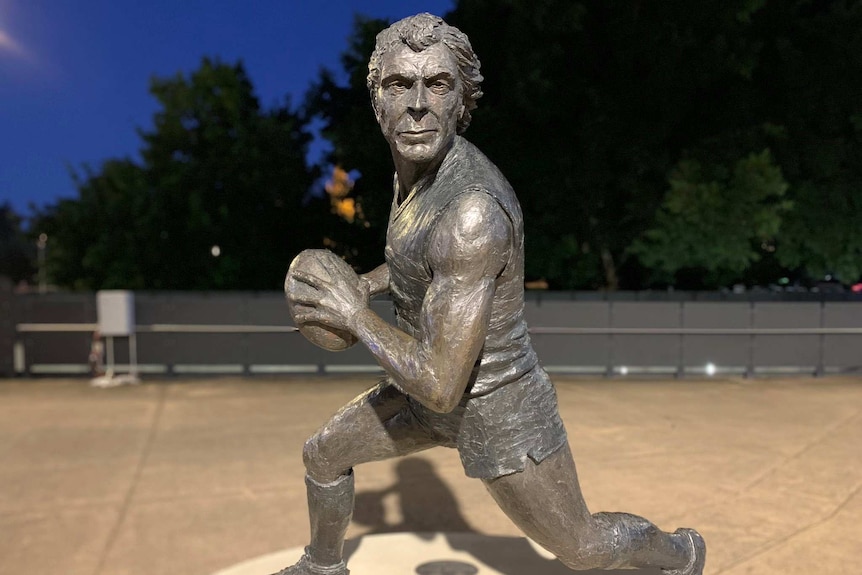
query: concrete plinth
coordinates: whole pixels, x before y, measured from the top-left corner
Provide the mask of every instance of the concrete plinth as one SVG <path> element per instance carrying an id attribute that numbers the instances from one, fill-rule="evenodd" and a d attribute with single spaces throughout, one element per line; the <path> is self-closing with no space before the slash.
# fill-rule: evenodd
<path id="1" fill-rule="evenodd" d="M 485 536 L 473 533 L 396 533 L 364 536 L 345 543 L 345 554 L 351 575 L 570 575 L 573 573 L 546 551 L 524 537 Z M 219 571 L 212 575 L 268 575 L 296 562 L 302 554 L 303 548 L 297 547 L 251 559 Z M 660 575 L 660 570 L 640 570 L 640 575 Z M 605 575 L 631 573 L 631 571 L 600 571 Z M 582 572 L 589 575 L 592 571 Z"/>

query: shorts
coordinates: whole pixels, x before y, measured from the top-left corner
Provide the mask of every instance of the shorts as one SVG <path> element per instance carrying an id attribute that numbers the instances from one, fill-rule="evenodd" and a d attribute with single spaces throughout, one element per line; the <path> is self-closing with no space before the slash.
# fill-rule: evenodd
<path id="1" fill-rule="evenodd" d="M 555 389 L 547 374 L 539 365 L 521 378 L 481 396 L 464 398 L 452 412 L 444 414 L 433 412 L 408 395 L 409 416 L 442 446 L 457 448 L 467 477 L 491 479 L 521 471 L 525 468 L 527 456 L 538 464 L 567 443 L 566 430 L 559 415 Z"/>

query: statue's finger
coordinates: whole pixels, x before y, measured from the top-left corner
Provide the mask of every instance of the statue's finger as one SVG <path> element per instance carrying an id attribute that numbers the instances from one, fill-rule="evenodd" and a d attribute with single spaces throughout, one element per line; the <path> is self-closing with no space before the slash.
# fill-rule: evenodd
<path id="1" fill-rule="evenodd" d="M 330 278 L 347 278 L 356 276 L 355 271 L 341 259 L 329 258 L 320 258 L 318 261 L 327 272 Z"/>
<path id="2" fill-rule="evenodd" d="M 290 301 L 295 305 L 299 305 L 311 307 L 318 307 L 321 301 L 321 296 L 317 293 L 311 293 L 307 290 L 295 290 L 290 297 Z"/>
<path id="3" fill-rule="evenodd" d="M 295 309 L 293 316 L 294 321 L 298 324 L 304 324 L 321 321 L 319 320 L 321 314 L 313 307 L 305 307 L 300 309 Z"/>
<path id="4" fill-rule="evenodd" d="M 317 324 L 325 326 L 331 326 L 333 322 L 333 317 L 329 314 L 316 308 L 305 308 L 303 311 L 294 317 L 297 324 Z"/>
<path id="5" fill-rule="evenodd" d="M 293 272 L 293 278 L 297 281 L 319 290 L 323 289 L 327 286 L 327 282 L 312 274 L 302 270 L 297 270 Z"/>

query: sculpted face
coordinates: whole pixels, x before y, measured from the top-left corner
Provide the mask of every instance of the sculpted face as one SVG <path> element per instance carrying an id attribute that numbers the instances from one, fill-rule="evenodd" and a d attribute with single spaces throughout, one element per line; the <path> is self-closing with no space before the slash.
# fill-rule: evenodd
<path id="1" fill-rule="evenodd" d="M 407 161 L 422 164 L 441 159 L 451 146 L 457 131 L 457 121 L 463 109 L 462 96 L 462 87 L 455 58 L 444 44 L 437 43 L 420 52 L 415 52 L 407 46 L 398 47 L 385 54 L 381 63 L 381 80 L 377 92 L 375 111 L 384 136 L 395 154 Z"/>

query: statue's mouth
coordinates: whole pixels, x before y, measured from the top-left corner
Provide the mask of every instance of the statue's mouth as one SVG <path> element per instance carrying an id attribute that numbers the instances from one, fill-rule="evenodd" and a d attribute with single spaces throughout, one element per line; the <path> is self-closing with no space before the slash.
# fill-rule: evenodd
<path id="1" fill-rule="evenodd" d="M 436 132 L 436 129 L 423 129 L 421 130 L 408 130 L 399 132 L 400 135 L 414 136 L 423 135 L 429 133 Z"/>

